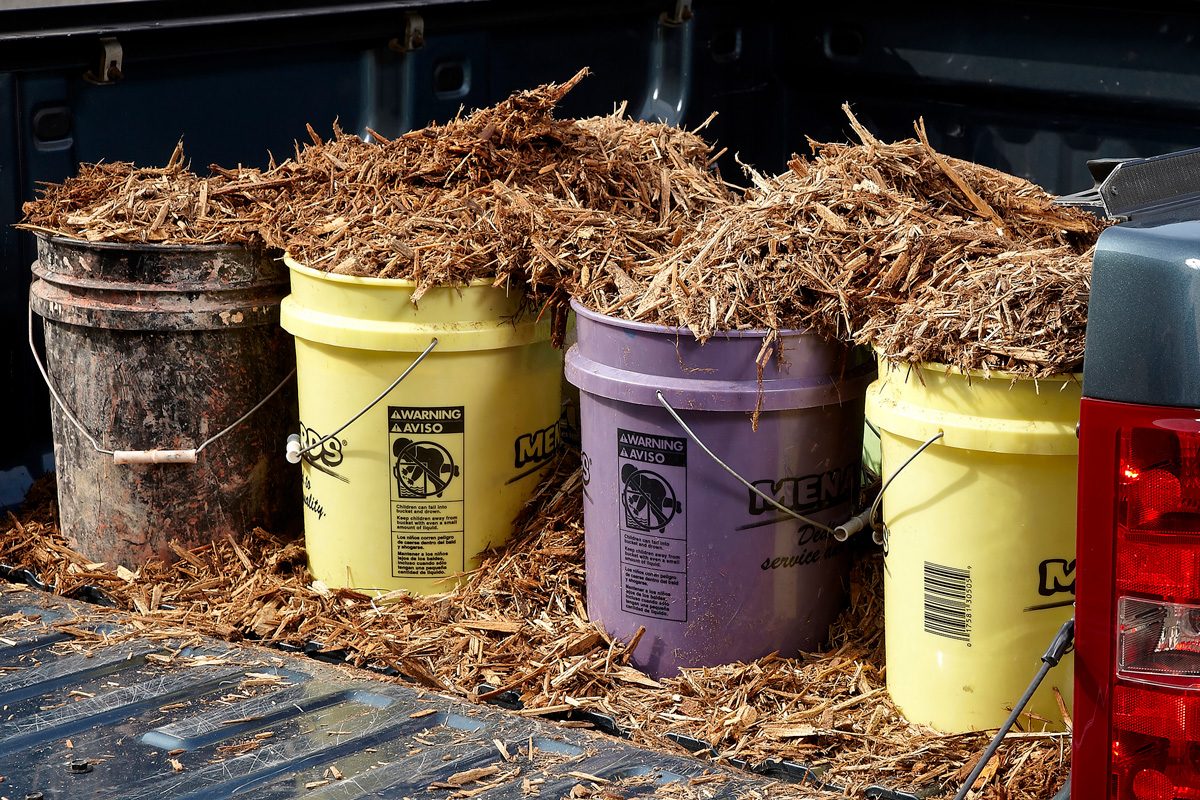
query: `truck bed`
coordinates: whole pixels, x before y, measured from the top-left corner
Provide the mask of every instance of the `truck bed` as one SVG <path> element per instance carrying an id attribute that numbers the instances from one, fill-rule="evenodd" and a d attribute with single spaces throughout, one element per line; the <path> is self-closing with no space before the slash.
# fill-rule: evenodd
<path id="1" fill-rule="evenodd" d="M 121 614 L 0 582 L 0 798 L 205 798 L 348 800 L 353 798 L 554 797 L 800 798 L 829 796 L 823 792 L 628 745 L 612 737 L 420 691 L 391 679 L 253 645 L 233 645 L 175 630 L 146 630 Z"/>

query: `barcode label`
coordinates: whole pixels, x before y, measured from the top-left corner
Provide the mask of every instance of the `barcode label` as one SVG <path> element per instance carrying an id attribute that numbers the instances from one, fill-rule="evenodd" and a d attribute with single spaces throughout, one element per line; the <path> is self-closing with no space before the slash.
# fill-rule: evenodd
<path id="1" fill-rule="evenodd" d="M 971 602 L 972 596 L 970 571 L 929 562 L 924 562 L 924 629 L 927 633 L 969 643 L 971 624 Z"/>

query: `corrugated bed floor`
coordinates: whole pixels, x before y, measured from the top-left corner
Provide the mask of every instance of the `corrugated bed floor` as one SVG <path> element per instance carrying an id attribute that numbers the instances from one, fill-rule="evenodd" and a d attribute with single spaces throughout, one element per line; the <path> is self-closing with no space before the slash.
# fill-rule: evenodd
<path id="1" fill-rule="evenodd" d="M 121 615 L 0 582 L 0 799 L 109 798 L 116 800 L 216 800 L 220 798 L 342 800 L 354 798 L 629 798 L 638 796 L 692 798 L 821 797 L 827 794 L 714 767 L 697 760 L 636 748 L 611 737 L 437 696 L 351 669 L 249 645 L 234 645 L 196 637 L 172 638 L 137 630 Z"/>

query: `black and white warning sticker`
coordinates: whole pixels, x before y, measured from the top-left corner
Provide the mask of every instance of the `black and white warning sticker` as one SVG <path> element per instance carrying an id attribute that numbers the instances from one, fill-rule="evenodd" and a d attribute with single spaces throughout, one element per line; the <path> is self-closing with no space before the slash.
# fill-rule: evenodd
<path id="1" fill-rule="evenodd" d="M 391 499 L 392 576 L 397 577 L 422 578 L 444 577 L 465 569 L 464 433 L 465 419 L 463 406 L 388 407 Z"/>
<path id="2" fill-rule="evenodd" d="M 687 592 L 686 439 L 617 429 L 622 610 L 633 614 L 678 621 L 686 621 Z"/>

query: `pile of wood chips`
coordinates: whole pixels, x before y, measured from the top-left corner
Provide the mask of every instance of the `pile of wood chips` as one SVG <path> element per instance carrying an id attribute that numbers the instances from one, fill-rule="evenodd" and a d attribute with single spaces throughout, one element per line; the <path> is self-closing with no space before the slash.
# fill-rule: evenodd
<path id="1" fill-rule="evenodd" d="M 499 104 L 391 139 L 369 129 L 370 142 L 334 127 L 334 137 L 325 141 L 309 126 L 310 145 L 298 146 L 294 157 L 265 170 L 212 168 L 212 178 L 199 178 L 185 168 L 179 148 L 165 169 L 135 168 L 128 163 L 83 165 L 78 176 L 45 188 L 42 197 L 25 205 L 26 229 L 96 241 L 188 243 L 264 241 L 308 266 L 339 274 L 415 281 L 414 303 L 432 286 L 457 286 L 481 279 L 525 292 L 540 313 L 551 313 L 559 340 L 566 325 L 567 301 L 579 282 L 599 273 L 632 292 L 638 285 L 629 275 L 659 264 L 709 210 L 730 205 L 734 198 L 711 165 L 721 155 L 697 134 L 666 125 L 627 119 L 624 104 L 609 116 L 578 120 L 554 118 L 555 105 L 588 74 L 585 68 L 563 84 L 550 84 L 515 94 Z"/>
<path id="2" fill-rule="evenodd" d="M 326 142 L 309 126 L 312 143 L 297 149 L 295 157 L 268 169 L 258 186 L 282 186 L 278 191 L 259 192 L 254 185 L 244 185 L 260 202 L 251 209 L 266 240 L 306 265 L 335 273 L 416 281 L 415 303 L 432 286 L 461 285 L 476 278 L 527 291 L 532 299 L 550 304 L 560 334 L 565 326 L 566 303 L 581 274 L 597 269 L 623 285 L 633 285 L 627 273 L 660 262 L 709 208 L 728 206 L 733 197 L 710 166 L 719 155 L 698 135 L 670 126 L 626 119 L 624 105 L 609 116 L 580 120 L 554 118 L 555 105 L 588 73 L 584 69 L 566 82 L 517 93 L 495 106 L 389 139 L 371 130 L 369 143 L 339 130 Z"/>
<path id="3" fill-rule="evenodd" d="M 827 651 L 801 658 L 769 656 L 747 664 L 685 670 L 679 677 L 655 681 L 630 665 L 628 643 L 611 640 L 587 620 L 584 597 L 581 478 L 576 451 L 558 459 L 517 523 L 517 533 L 507 547 L 488 554 L 462 586 L 437 596 L 417 597 L 400 592 L 381 598 L 323 586 L 307 574 L 302 546 L 260 531 L 180 554 L 174 566 L 153 562 L 137 568 L 91 562 L 66 544 L 54 524 L 53 486 L 38 486 L 25 512 L 0 533 L 0 564 L 32 569 L 64 596 L 95 585 L 145 628 L 186 628 L 233 641 L 244 638 L 302 646 L 315 641 L 330 651 L 344 651 L 351 664 L 395 668 L 412 681 L 440 692 L 483 702 L 510 690 L 520 694 L 525 715 L 550 715 L 579 710 L 611 715 L 637 744 L 680 752 L 670 733 L 708 742 L 719 759 L 788 759 L 823 769 L 825 778 L 855 795 L 873 783 L 902 790 L 941 788 L 941 797 L 952 794 L 987 744 L 987 735 L 945 735 L 905 722 L 885 693 L 883 673 L 882 584 L 879 556 L 862 557 L 853 577 L 850 607 L 834 627 Z M 1024 718 L 983 775 L 976 798 L 1045 800 L 1062 784 L 1069 770 L 1069 735 L 1043 732 L 1039 720 Z M 814 790 L 796 788 L 795 798 L 828 796 Z"/>
<path id="4" fill-rule="evenodd" d="M 45 183 L 38 199 L 23 204 L 25 222 L 16 227 L 53 236 L 65 236 L 93 242 L 148 243 L 162 245 L 261 244 L 256 223 L 244 214 L 251 202 L 242 187 L 265 180 L 256 170 L 222 170 L 210 177 L 200 177 L 191 170 L 185 158 L 182 141 L 177 144 L 165 167 L 138 167 L 128 162 L 82 164 L 77 174 L 60 184 Z"/>
<path id="5" fill-rule="evenodd" d="M 846 106 L 845 110 L 861 144 L 812 144 L 813 158 L 793 157 L 785 174 L 771 179 L 750 171 L 754 184 L 745 201 L 713 212 L 662 263 L 632 274 L 638 290 L 598 276 L 580 287 L 591 308 L 631 319 L 688 327 L 699 340 L 730 329 L 809 329 L 832 339 L 872 344 L 893 362 L 943 362 L 964 370 L 1003 371 L 1034 377 L 1077 371 L 1082 363 L 1092 248 L 1103 224 L 1087 212 L 1053 205 L 1048 193 L 1023 179 L 936 153 L 918 122 L 918 138 L 883 144 L 861 125 Z"/>
<path id="6" fill-rule="evenodd" d="M 555 106 L 588 72 L 583 69 L 568 81 L 517 93 L 497 105 L 391 139 L 369 130 L 370 142 L 338 129 L 325 141 L 309 126 L 312 142 L 266 170 L 213 168 L 213 178 L 199 178 L 185 168 L 180 147 L 164 169 L 136 169 L 130 164 L 92 164 L 25 207 L 28 229 L 99 241 L 194 243 L 264 241 L 309 266 L 335 273 L 416 281 L 414 303 L 431 288 L 482 279 L 525 293 L 530 308 L 551 316 L 559 344 L 571 296 L 606 314 L 688 328 L 700 341 L 726 330 L 765 329 L 764 355 L 779 329 L 807 329 L 832 339 L 872 344 L 894 362 L 943 362 L 964 370 L 1001 371 L 1035 378 L 1081 368 L 1092 248 L 1103 223 L 1083 211 L 1055 206 L 1046 192 L 1020 178 L 936 153 L 918 123 L 918 138 L 889 144 L 878 141 L 845 109 L 861 144 L 813 144 L 813 158 L 793 157 L 789 171 L 774 179 L 749 171 L 754 187 L 738 200 L 711 166 L 720 154 L 695 132 L 625 118 L 623 106 L 609 116 L 581 120 L 555 118 Z"/>

